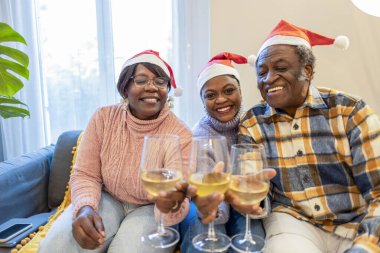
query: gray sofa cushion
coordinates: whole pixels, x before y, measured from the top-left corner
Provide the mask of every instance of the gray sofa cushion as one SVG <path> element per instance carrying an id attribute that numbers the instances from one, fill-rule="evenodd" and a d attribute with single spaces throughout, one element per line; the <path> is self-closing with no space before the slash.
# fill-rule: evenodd
<path id="1" fill-rule="evenodd" d="M 49 185 L 48 194 L 48 204 L 51 209 L 58 207 L 61 203 L 65 195 L 66 187 L 70 177 L 70 167 L 73 159 L 73 155 L 72 151 L 74 146 L 76 146 L 78 137 L 82 131 L 69 131 L 61 134 L 58 139 L 56 144 L 52 163 L 50 171 Z"/>
<path id="2" fill-rule="evenodd" d="M 55 208 L 59 206 L 63 200 L 70 174 L 70 167 L 72 163 L 73 156 L 72 149 L 76 145 L 78 137 L 82 131 L 68 131 L 61 134 L 58 139 L 56 145 L 51 167 L 49 179 L 48 194 L 48 204 L 51 209 Z"/>
<path id="3" fill-rule="evenodd" d="M 47 192 L 49 171 L 54 150 L 54 146 L 48 146 L 36 152 L 32 152 L 13 159 L 8 160 L 0 163 L 0 224 L 1 224 L 11 218 L 25 218 L 37 213 L 50 211 L 47 205 Z"/>

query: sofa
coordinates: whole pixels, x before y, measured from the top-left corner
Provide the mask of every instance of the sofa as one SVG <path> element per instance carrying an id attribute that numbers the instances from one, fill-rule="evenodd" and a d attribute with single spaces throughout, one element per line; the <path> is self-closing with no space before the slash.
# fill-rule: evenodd
<path id="1" fill-rule="evenodd" d="M 45 147 L 35 152 L 32 152 L 10 160 L 5 161 L 0 163 L 0 230 L 11 222 L 15 223 L 19 221 L 33 223 L 33 227 L 29 230 L 17 236 L 12 240 L 18 244 L 34 231 L 39 232 L 35 236 L 20 249 L 19 253 L 33 253 L 37 252 L 39 242 L 43 239 L 53 223 L 71 202 L 69 191 L 67 192 L 71 168 L 76 155 L 75 152 L 80 139 L 80 135 L 82 131 L 69 131 L 61 134 L 58 139 L 56 144 Z M 12 249 L 16 251 L 15 247 L 0 247 L 0 253 L 10 253 Z M 179 246 L 175 253 L 180 253 Z M 43 228 L 39 226 L 46 224 Z"/>
<path id="2" fill-rule="evenodd" d="M 34 152 L 29 153 L 0 163 L 0 229 L 5 224 L 19 219 L 29 221 L 34 224 L 33 228 L 14 239 L 20 240 L 34 230 L 38 229 L 38 226 L 47 222 L 49 217 L 53 215 L 59 205 L 63 201 L 70 175 L 74 151 L 81 131 L 67 131 L 60 135 L 55 145 L 51 145 Z M 0 252 L 9 252 L 10 248 L 0 248 Z"/>

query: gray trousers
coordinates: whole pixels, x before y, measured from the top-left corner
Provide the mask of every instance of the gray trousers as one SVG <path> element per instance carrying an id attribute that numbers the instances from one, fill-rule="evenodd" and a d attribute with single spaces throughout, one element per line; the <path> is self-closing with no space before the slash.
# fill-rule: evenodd
<path id="1" fill-rule="evenodd" d="M 264 219 L 264 225 L 266 232 L 266 240 L 267 238 L 265 253 L 281 253 L 285 252 L 298 253 L 342 253 L 351 247 L 353 241 L 349 239 L 339 237 L 331 233 L 326 232 L 319 228 L 307 222 L 299 220 L 288 214 L 275 212 L 272 212 L 268 218 Z"/>
<path id="2" fill-rule="evenodd" d="M 82 252 L 101 253 L 105 252 L 114 253 L 121 253 L 126 252 L 131 253 L 152 252 L 169 253 L 174 252 L 176 246 L 166 249 L 155 249 L 141 242 L 141 236 L 155 230 L 157 226 L 154 216 L 154 205 L 138 205 L 127 203 L 122 203 L 116 200 L 107 193 L 102 192 L 98 213 L 102 218 L 105 229 L 106 237 L 106 241 L 103 248 L 99 248 L 94 250 L 86 250 L 81 248 L 72 235 L 72 206 L 69 206 L 56 221 L 40 244 L 38 253 L 71 253 Z"/>

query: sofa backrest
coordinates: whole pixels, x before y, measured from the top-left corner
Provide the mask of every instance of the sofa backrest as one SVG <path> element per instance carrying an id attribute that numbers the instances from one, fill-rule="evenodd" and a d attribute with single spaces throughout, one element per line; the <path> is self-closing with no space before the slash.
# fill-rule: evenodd
<path id="1" fill-rule="evenodd" d="M 34 152 L 28 153 L 23 155 L 0 163 L 0 224 L 12 218 L 23 218 L 43 212 L 48 212 L 49 208 L 47 204 L 47 193 L 50 167 L 55 146 L 51 145 Z"/>
<path id="2" fill-rule="evenodd" d="M 69 180 L 70 174 L 70 168 L 72 164 L 73 154 L 73 147 L 75 147 L 77 143 L 77 139 L 82 131 L 68 131 L 61 134 L 58 139 L 56 144 L 51 167 L 49 179 L 48 194 L 48 206 L 53 209 L 59 206 L 63 200 L 66 189 L 67 184 Z"/>

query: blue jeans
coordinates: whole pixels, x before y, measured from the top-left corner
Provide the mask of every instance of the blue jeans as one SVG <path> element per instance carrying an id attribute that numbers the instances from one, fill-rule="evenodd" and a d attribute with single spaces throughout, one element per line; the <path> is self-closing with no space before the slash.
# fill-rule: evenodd
<path id="1" fill-rule="evenodd" d="M 207 233 L 208 225 L 203 224 L 197 216 L 195 203 L 191 202 L 190 207 L 189 213 L 185 219 L 179 225 L 179 231 L 181 235 L 181 252 L 184 253 L 203 253 L 196 249 L 192 244 L 192 238 L 201 233 Z M 241 233 L 245 233 L 246 218 L 232 208 L 230 210 L 230 216 L 228 222 L 225 224 L 221 224 L 215 225 L 215 232 L 220 233 L 226 234 L 231 237 L 237 234 Z M 251 229 L 252 233 L 265 239 L 265 233 L 262 222 L 261 220 L 251 219 Z M 231 247 L 225 252 L 235 252 Z"/>

